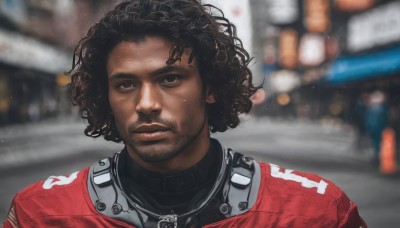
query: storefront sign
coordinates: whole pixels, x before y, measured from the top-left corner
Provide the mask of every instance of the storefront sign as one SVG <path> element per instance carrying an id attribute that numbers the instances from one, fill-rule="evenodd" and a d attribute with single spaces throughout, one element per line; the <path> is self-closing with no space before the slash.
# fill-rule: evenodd
<path id="1" fill-rule="evenodd" d="M 244 48 L 253 56 L 252 49 L 252 27 L 251 23 L 250 0 L 206 0 L 202 3 L 209 3 L 214 5 L 220 8 L 224 13 L 225 17 L 229 19 L 232 23 L 236 25 L 238 37 L 242 40 Z"/>
<path id="2" fill-rule="evenodd" d="M 268 10 L 266 14 L 269 18 L 269 22 L 273 23 L 274 24 L 288 24 L 293 22 L 298 19 L 299 15 L 299 10 L 298 1 L 296 0 L 267 0 L 268 8 Z"/>
<path id="3" fill-rule="evenodd" d="M 379 46 L 400 41 L 400 1 L 396 1 L 376 8 L 370 11 L 353 17 L 349 20 L 348 27 L 348 33 L 347 44 L 349 51 L 354 52 L 360 51 Z"/>
<path id="4" fill-rule="evenodd" d="M 325 41 L 323 36 L 318 34 L 314 34 L 308 33 L 310 34 L 304 34 L 301 39 L 300 43 L 299 54 L 299 60 L 302 65 L 307 66 L 316 66 L 322 63 L 325 59 Z"/>
<path id="5" fill-rule="evenodd" d="M 290 28 L 286 28 L 281 31 L 279 43 L 279 51 L 280 57 L 279 55 L 280 65 L 283 67 L 289 69 L 293 69 L 297 67 L 298 63 L 298 34 L 295 30 Z"/>
<path id="6" fill-rule="evenodd" d="M 305 26 L 309 32 L 322 33 L 327 31 L 330 26 L 329 11 L 329 4 L 328 0 L 306 0 L 305 3 L 305 16 L 304 20 L 305 22 Z"/>
<path id="7" fill-rule="evenodd" d="M 329 61 L 335 59 L 339 55 L 341 50 L 339 40 L 340 39 L 336 36 L 325 36 L 325 59 Z"/>
<path id="8" fill-rule="evenodd" d="M 52 74 L 58 74 L 67 71 L 71 66 L 72 56 L 61 50 L 47 44 L 42 43 L 30 37 L 20 35 L 20 34 L 8 32 L 9 31 L 0 30 L 0 62 L 2 62 L 19 67 L 36 70 Z"/>
<path id="9" fill-rule="evenodd" d="M 340 58 L 333 63 L 328 71 L 327 75 L 326 80 L 331 83 L 344 83 L 352 81 L 365 79 L 383 76 L 393 74 L 400 72 L 400 46 L 388 50 L 382 51 L 361 56 L 345 57 Z"/>
<path id="10" fill-rule="evenodd" d="M 337 9 L 344 12 L 357 12 L 366 10 L 370 8 L 374 5 L 375 1 L 376 0 L 335 0 L 335 2 L 334 2 Z"/>
<path id="11" fill-rule="evenodd" d="M 299 76 L 295 71 L 285 70 L 281 70 L 270 74 L 269 80 L 271 92 L 288 92 L 297 87 L 300 86 L 301 81 Z"/>

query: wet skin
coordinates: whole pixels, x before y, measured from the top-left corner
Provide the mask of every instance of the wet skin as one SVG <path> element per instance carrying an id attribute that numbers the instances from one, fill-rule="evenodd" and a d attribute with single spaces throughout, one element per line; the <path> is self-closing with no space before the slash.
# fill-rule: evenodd
<path id="1" fill-rule="evenodd" d="M 206 113 L 206 104 L 215 102 L 213 94 L 207 91 L 201 81 L 198 68 L 195 60 L 189 65 L 188 61 L 191 49 L 186 49 L 180 60 L 171 65 L 166 64 L 172 43 L 160 36 L 146 36 L 145 39 L 136 42 L 130 41 L 123 41 L 117 44 L 110 52 L 107 62 L 107 70 L 109 85 L 108 92 L 111 109 L 119 132 L 127 148 L 129 155 L 140 165 L 149 170 L 164 173 L 168 173 L 185 169 L 190 167 L 196 163 L 207 153 L 210 141 L 209 128 Z"/>

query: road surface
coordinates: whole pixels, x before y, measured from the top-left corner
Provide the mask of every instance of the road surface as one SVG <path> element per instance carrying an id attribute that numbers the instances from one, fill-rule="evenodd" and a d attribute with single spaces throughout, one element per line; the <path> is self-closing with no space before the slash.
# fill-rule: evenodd
<path id="1" fill-rule="evenodd" d="M 398 173 L 391 176 L 382 176 L 377 168 L 370 165 L 369 160 L 372 153 L 368 150 L 359 153 L 353 149 L 354 134 L 351 128 L 341 125 L 323 125 L 315 122 L 295 121 L 282 121 L 265 118 L 260 119 L 246 118 L 241 126 L 225 133 L 219 133 L 212 136 L 220 139 L 225 145 L 252 156 L 256 159 L 301 171 L 317 173 L 321 176 L 331 180 L 344 190 L 350 198 L 358 204 L 360 213 L 370 227 L 400 227 L 400 178 Z M 81 169 L 96 161 L 121 149 L 123 145 L 85 137 L 83 133 L 84 123 L 71 118 L 48 121 L 39 123 L 0 128 L 0 221 L 5 218 L 8 208 L 14 194 L 32 182 L 45 179 L 51 175 L 64 175 Z"/>

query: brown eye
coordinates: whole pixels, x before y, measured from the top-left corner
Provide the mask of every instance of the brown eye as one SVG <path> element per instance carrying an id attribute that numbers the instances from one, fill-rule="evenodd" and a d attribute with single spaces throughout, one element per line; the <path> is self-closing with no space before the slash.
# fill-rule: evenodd
<path id="1" fill-rule="evenodd" d="M 165 86 L 172 86 L 170 87 L 177 85 L 181 82 L 182 77 L 181 77 L 177 75 L 169 75 L 165 77 L 160 81 L 160 85 L 161 84 Z"/>
<path id="2" fill-rule="evenodd" d="M 117 87 L 122 90 L 133 89 L 136 87 L 134 83 L 131 81 L 124 81 L 120 83 L 119 83 Z"/>

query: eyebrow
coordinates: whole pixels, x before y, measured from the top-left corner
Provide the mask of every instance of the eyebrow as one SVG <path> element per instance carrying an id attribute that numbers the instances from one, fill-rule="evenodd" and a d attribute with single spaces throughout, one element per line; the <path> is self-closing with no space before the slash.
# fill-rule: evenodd
<path id="1" fill-rule="evenodd" d="M 177 71 L 175 72 L 186 73 L 190 71 L 187 66 L 185 67 L 172 65 L 166 65 L 168 66 L 164 66 L 150 73 L 150 76 L 155 77 L 159 75 L 167 73 Z M 131 78 L 136 77 L 136 75 L 132 73 L 120 72 L 122 73 L 117 73 L 112 75 L 109 77 L 109 81 L 117 79 L 127 79 Z"/>

